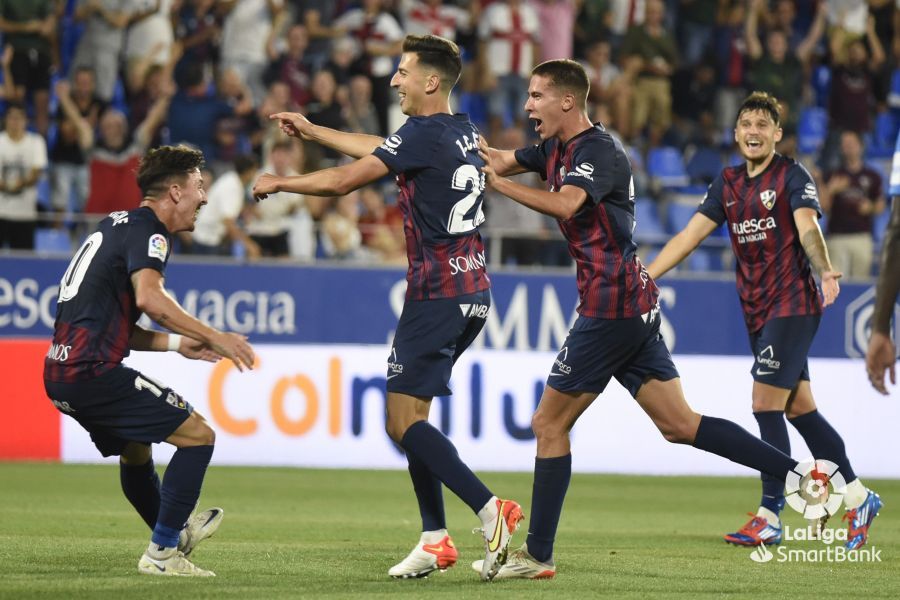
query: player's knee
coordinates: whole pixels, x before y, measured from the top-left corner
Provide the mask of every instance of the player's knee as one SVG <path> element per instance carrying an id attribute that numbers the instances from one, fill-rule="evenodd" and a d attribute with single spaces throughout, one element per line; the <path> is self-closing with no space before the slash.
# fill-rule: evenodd
<path id="1" fill-rule="evenodd" d="M 658 425 L 660 431 L 666 441 L 677 444 L 689 444 L 693 443 L 697 428 L 687 421 L 677 421 L 675 422 L 670 422 Z"/>
<path id="2" fill-rule="evenodd" d="M 131 466 L 137 466 L 146 464 L 152 458 L 152 451 L 150 446 L 145 444 L 131 442 L 127 444 L 120 457 L 120 463 Z"/>
<path id="3" fill-rule="evenodd" d="M 556 439 L 565 436 L 567 432 L 565 427 L 556 419 L 552 418 L 543 411 L 538 410 L 533 416 L 531 421 L 532 429 L 538 441 L 545 440 Z"/>
<path id="4" fill-rule="evenodd" d="M 407 424 L 397 419 L 388 418 L 385 425 L 385 429 L 388 435 L 395 443 L 400 444 L 406 431 L 409 428 Z"/>

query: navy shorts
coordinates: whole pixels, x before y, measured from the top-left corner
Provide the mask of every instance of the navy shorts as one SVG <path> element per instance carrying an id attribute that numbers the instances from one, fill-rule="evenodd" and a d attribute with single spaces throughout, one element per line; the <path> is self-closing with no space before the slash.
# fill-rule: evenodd
<path id="1" fill-rule="evenodd" d="M 451 394 L 449 383 L 453 364 L 478 335 L 484 326 L 491 302 L 489 289 L 459 297 L 405 302 L 388 359 L 387 380 L 387 391 L 422 397 L 431 397 Z"/>
<path id="2" fill-rule="evenodd" d="M 44 382 L 46 392 L 57 409 L 75 419 L 90 435 L 93 442 L 103 456 L 120 455 L 128 442 L 157 443 L 164 441 L 193 413 L 193 407 L 171 388 L 123 365 L 119 365 L 111 370 L 91 380 L 66 383 L 49 381 Z"/>
<path id="3" fill-rule="evenodd" d="M 751 371 L 754 380 L 780 388 L 791 390 L 802 380 L 809 381 L 808 353 L 820 322 L 820 315 L 810 315 L 776 318 L 767 321 L 762 329 L 750 334 L 750 345 L 755 359 Z"/>
<path id="4" fill-rule="evenodd" d="M 563 347 L 558 354 L 547 380 L 547 386 L 563 392 L 585 392 L 602 393 L 613 376 L 634 398 L 646 379 L 670 380 L 679 376 L 667 347 L 659 331 L 661 317 L 658 308 L 644 315 L 626 319 L 602 319 L 579 316 L 569 333 Z"/>

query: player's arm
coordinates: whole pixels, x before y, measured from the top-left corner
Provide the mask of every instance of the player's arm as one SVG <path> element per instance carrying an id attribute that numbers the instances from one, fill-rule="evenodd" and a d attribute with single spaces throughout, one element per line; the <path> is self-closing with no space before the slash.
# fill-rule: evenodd
<path id="1" fill-rule="evenodd" d="M 341 196 L 388 175 L 389 171 L 387 165 L 374 155 L 368 155 L 349 164 L 297 176 L 280 177 L 266 173 L 260 176 L 253 188 L 253 196 L 260 201 L 272 193 L 287 192 L 318 196 Z"/>
<path id="2" fill-rule="evenodd" d="M 515 155 L 515 150 L 501 150 L 487 146 L 482 139 L 482 148 L 490 154 L 490 162 L 494 170 L 499 176 L 503 177 L 520 174 L 529 171 L 517 161 Z"/>
<path id="3" fill-rule="evenodd" d="M 246 341 L 245 337 L 237 334 L 222 332 L 210 327 L 186 312 L 166 291 L 163 286 L 163 275 L 154 268 L 142 268 L 131 273 L 131 280 L 135 293 L 135 301 L 138 308 L 158 324 L 176 333 L 202 342 L 219 355 L 231 359 L 242 372 L 244 367 L 252 369 L 255 356 L 252 348 Z"/>
<path id="4" fill-rule="evenodd" d="M 893 197 L 891 218 L 882 245 L 880 270 L 877 282 L 874 310 L 872 321 L 872 331 L 866 355 L 866 368 L 871 383 L 876 390 L 883 394 L 888 394 L 885 384 L 885 372 L 888 371 L 891 383 L 896 386 L 896 348 L 890 336 L 890 326 L 895 302 L 900 291 L 900 197 Z"/>
<path id="5" fill-rule="evenodd" d="M 496 175 L 490 166 L 486 166 L 483 170 L 486 176 L 487 183 L 496 191 L 527 207 L 546 215 L 563 220 L 569 219 L 576 214 L 587 199 L 588 195 L 584 189 L 573 185 L 563 185 L 558 192 L 551 192 L 530 187 Z"/>
<path id="6" fill-rule="evenodd" d="M 814 269 L 820 277 L 824 299 L 824 305 L 827 306 L 834 302 L 840 291 L 838 280 L 842 275 L 834 270 L 829 257 L 827 247 L 822 233 L 818 223 L 818 213 L 814 208 L 801 207 L 794 210 L 794 219 L 802 246 Z"/>
<path id="7" fill-rule="evenodd" d="M 657 279 L 680 263 L 698 247 L 717 227 L 717 223 L 705 215 L 699 212 L 694 215 L 683 229 L 666 243 L 660 252 L 647 268 L 648 272 L 653 279 Z"/>
<path id="8" fill-rule="evenodd" d="M 370 154 L 384 142 L 384 138 L 373 135 L 345 132 L 322 126 L 312 124 L 306 117 L 299 113 L 287 112 L 283 112 L 270 115 L 270 119 L 279 120 L 281 129 L 288 135 L 317 143 L 341 153 L 358 159 Z"/>
<path id="9" fill-rule="evenodd" d="M 136 325 L 129 340 L 129 348 L 133 350 L 162 352 L 167 351 L 176 351 L 188 358 L 203 360 L 209 362 L 215 362 L 223 357 L 213 351 L 208 345 L 203 342 L 177 334 L 153 331 Z"/>

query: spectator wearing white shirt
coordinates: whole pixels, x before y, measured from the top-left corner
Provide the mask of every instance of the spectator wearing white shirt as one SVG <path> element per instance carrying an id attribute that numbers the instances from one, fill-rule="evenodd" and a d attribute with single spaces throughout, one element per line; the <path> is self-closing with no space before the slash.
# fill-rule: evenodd
<path id="1" fill-rule="evenodd" d="M 5 130 L 0 135 L 0 248 L 7 244 L 13 249 L 34 249 L 34 234 L 37 218 L 37 183 L 47 166 L 47 151 L 44 139 L 38 134 L 27 131 L 27 117 L 23 105 L 9 104 L 5 117 Z"/>
<path id="2" fill-rule="evenodd" d="M 490 91 L 489 100 L 490 126 L 492 138 L 501 130 L 505 120 L 509 119 L 521 125 L 524 104 L 526 99 L 530 73 L 539 54 L 537 46 L 539 31 L 538 15 L 530 5 L 519 0 L 507 0 L 493 3 L 484 12 L 479 25 L 479 62 L 486 89 Z"/>
<path id="3" fill-rule="evenodd" d="M 304 199 L 302 195 L 286 192 L 271 193 L 266 201 L 249 205 L 244 212 L 247 232 L 252 240 L 259 246 L 262 256 L 271 257 L 288 257 L 291 253 L 289 234 L 293 227 L 292 219 L 295 212 L 303 207 Z M 293 167 L 295 163 L 295 149 L 293 141 L 288 139 L 277 142 L 272 146 L 268 161 L 259 174 L 270 172 L 282 177 L 299 175 Z"/>
<path id="4" fill-rule="evenodd" d="M 241 0 L 237 2 L 230 1 L 222 3 L 230 10 L 224 20 L 221 46 L 221 70 L 234 69 L 249 88 L 253 96 L 254 104 L 261 102 L 266 92 L 263 77 L 270 60 L 277 58 L 274 42 L 286 14 L 283 8 L 283 0 Z"/>
<path id="5" fill-rule="evenodd" d="M 198 255 L 213 255 L 228 256 L 232 254 L 232 243 L 236 242 L 242 245 L 248 260 L 258 258 L 261 254 L 259 247 L 238 224 L 238 220 L 244 207 L 248 189 L 257 174 L 258 164 L 255 158 L 249 155 L 236 157 L 232 169 L 219 176 L 208 190 L 207 197 L 207 204 L 200 210 L 191 236 L 190 253 Z"/>

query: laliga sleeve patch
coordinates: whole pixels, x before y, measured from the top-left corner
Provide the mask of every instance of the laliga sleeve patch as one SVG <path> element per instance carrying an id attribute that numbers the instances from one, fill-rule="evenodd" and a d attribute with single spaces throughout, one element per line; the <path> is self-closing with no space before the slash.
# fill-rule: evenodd
<path id="1" fill-rule="evenodd" d="M 168 243 L 164 235 L 156 233 L 149 238 L 148 249 L 148 256 L 152 258 L 156 258 L 163 262 L 165 262 L 168 251 Z"/>

